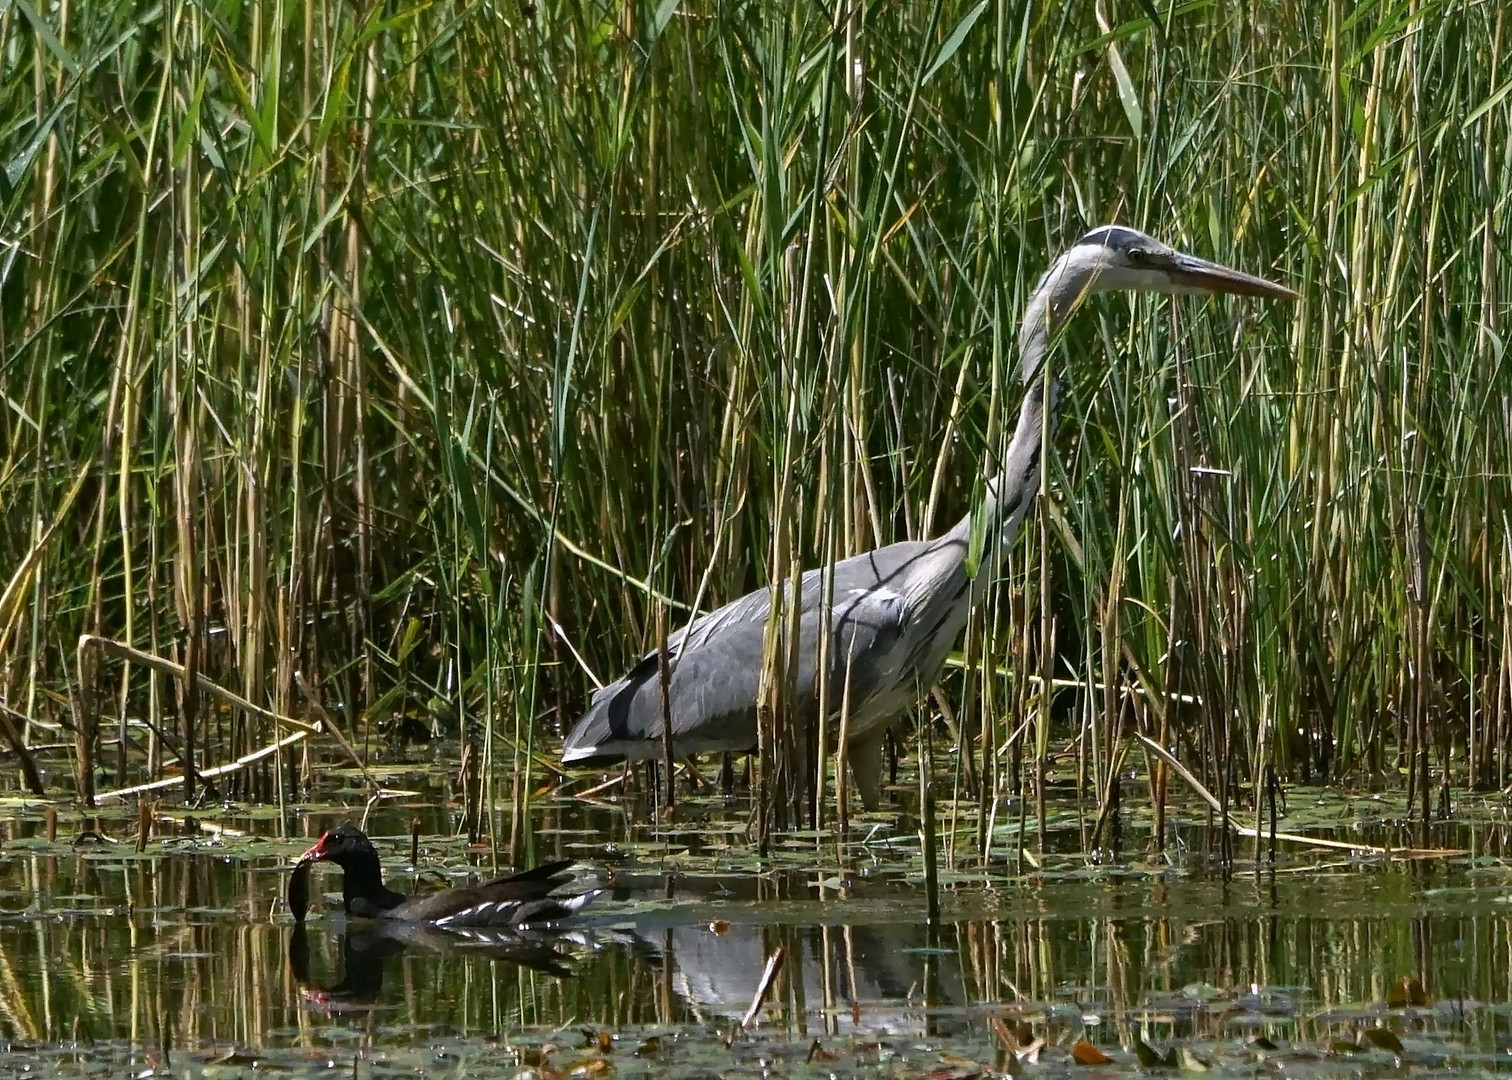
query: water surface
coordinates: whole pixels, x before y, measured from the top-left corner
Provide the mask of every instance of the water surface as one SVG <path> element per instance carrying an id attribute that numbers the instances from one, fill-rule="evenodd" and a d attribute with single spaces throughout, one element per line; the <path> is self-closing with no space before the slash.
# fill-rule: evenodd
<path id="1" fill-rule="evenodd" d="M 1178 830 L 1168 854 L 1151 853 L 1136 829 L 1119 852 L 1083 858 L 1075 828 L 1053 833 L 1044 855 L 977 866 L 963 856 L 946 876 L 942 925 L 929 929 L 907 820 L 864 824 L 850 845 L 806 833 L 783 838 L 764 861 L 739 839 L 740 814 L 693 809 L 673 828 L 638 825 L 622 813 L 564 802 L 545 806 L 533 838 L 540 858 L 566 854 L 617 871 L 610 891 L 570 933 L 468 944 L 438 933 L 382 938 L 318 901 L 302 934 L 281 905 L 287 867 L 334 813 L 290 814 L 282 840 L 276 815 L 227 809 L 202 816 L 241 835 L 162 831 L 138 854 L 131 821 L 99 822 L 97 839 L 66 819 L 50 843 L 39 819 L 24 811 L 0 842 L 0 1072 L 219 1075 L 273 1071 L 352 1075 L 800 1075 L 947 1076 L 1092 1074 L 1072 1059 L 1092 1047 L 1109 1059 L 1096 1074 L 1135 1074 L 1143 1052 L 1225 1075 L 1351 1076 L 1462 1075 L 1512 1066 L 1512 907 L 1500 825 L 1485 821 L 1438 826 L 1427 841 L 1472 849 L 1461 857 L 1415 860 L 1280 848 L 1277 861 L 1224 874 L 1204 853 L 1211 841 L 1200 821 Z M 420 875 L 407 868 L 411 806 L 392 805 L 370 821 L 397 888 L 428 887 L 491 871 L 488 851 L 467 851 L 445 809 L 426 807 Z M 785 957 L 756 1025 L 740 1029 L 770 957 Z M 1378 816 L 1352 829 L 1374 843 L 1423 843 Z M 1041 1046 L 1034 1061 L 1013 1065 L 1006 1042 Z M 340 871 L 317 872 L 316 891 L 337 892 Z"/>

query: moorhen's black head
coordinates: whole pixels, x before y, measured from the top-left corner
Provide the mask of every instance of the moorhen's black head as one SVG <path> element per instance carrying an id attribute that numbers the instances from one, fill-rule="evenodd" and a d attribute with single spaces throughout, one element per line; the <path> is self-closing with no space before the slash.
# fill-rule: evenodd
<path id="1" fill-rule="evenodd" d="M 346 870 L 354 863 L 378 862 L 378 853 L 369 839 L 360 829 L 349 822 L 345 822 L 324 832 L 317 841 L 304 855 L 301 860 L 314 862 L 325 861 L 335 862 Z"/>
<path id="2" fill-rule="evenodd" d="M 360 829 L 348 822 L 327 830 L 302 857 L 299 866 L 304 867 L 317 862 L 333 862 L 342 868 L 344 906 L 349 915 L 373 916 L 389 910 L 402 903 L 406 897 L 384 886 L 378 852 L 369 839 Z M 305 900 L 301 895 L 297 906 L 291 894 L 291 909 L 302 906 Z M 291 892 L 299 879 L 297 874 L 291 881 Z"/>

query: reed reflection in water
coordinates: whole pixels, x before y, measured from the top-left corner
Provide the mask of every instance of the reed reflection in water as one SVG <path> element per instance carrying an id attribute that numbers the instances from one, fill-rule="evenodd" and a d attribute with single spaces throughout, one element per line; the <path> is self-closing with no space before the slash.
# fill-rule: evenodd
<path id="1" fill-rule="evenodd" d="M 1405 1030 L 1490 1054 L 1509 1046 L 1507 1011 L 1512 1002 L 1512 922 L 1500 874 L 1479 875 L 1465 864 L 1416 870 L 1398 864 L 1234 879 L 1115 874 L 960 891 L 950 897 L 947 922 L 931 941 L 917 890 L 886 883 L 860 885 L 845 899 L 827 900 L 800 874 L 784 884 L 785 899 L 757 899 L 772 883 L 731 877 L 683 879 L 666 899 L 620 890 L 574 933 L 534 943 L 523 952 L 382 938 L 328 915 L 315 918 L 301 944 L 276 903 L 285 879 L 278 859 L 244 861 L 199 848 L 141 857 L 111 849 L 37 852 L 9 847 L 0 858 L 0 1034 L 15 1046 L 114 1044 L 118 1060 L 149 1063 L 171 1053 L 218 1053 L 230 1046 L 302 1049 L 314 1054 L 472 1038 L 498 1040 L 554 1028 L 727 1030 L 748 1008 L 766 958 L 782 947 L 788 956 L 763 1016 L 764 1027 L 810 1037 L 856 1033 L 924 1034 L 990 1041 L 989 1017 L 1021 1013 L 1054 1043 L 1075 1031 L 1113 1051 L 1137 1029 L 1150 1038 L 1232 1040 L 1256 1031 L 1290 1041 L 1323 1041 L 1375 1022 L 1404 976 L 1419 980 L 1429 996 Z"/>

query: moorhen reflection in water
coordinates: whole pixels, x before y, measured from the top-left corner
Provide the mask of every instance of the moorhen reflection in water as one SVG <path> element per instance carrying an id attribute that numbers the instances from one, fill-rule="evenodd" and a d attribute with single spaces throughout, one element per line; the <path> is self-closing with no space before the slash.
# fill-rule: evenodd
<path id="1" fill-rule="evenodd" d="M 603 893 L 593 889 L 573 896 L 558 897 L 552 893 L 574 879 L 567 871 L 572 860 L 553 862 L 476 885 L 446 889 L 412 899 L 385 886 L 378 853 L 365 833 L 347 822 L 325 832 L 296 865 L 289 883 L 288 900 L 297 922 L 301 922 L 308 905 L 308 874 L 314 863 L 333 862 L 343 869 L 343 907 L 349 916 L 413 924 L 425 924 L 451 931 L 505 930 L 553 924 L 576 913 Z"/>
<path id="2" fill-rule="evenodd" d="M 297 922 L 291 930 L 288 947 L 289 970 L 307 1000 L 323 1008 L 364 1007 L 377 1003 L 382 990 L 385 960 L 406 951 L 424 951 L 456 956 L 480 955 L 561 978 L 575 976 L 569 957 L 552 946 L 558 935 L 542 931 L 475 931 L 464 937 L 421 923 L 385 923 L 350 929 L 340 936 L 342 952 L 341 978 L 333 984 L 318 984 L 310 974 L 310 937 L 304 922 Z"/>

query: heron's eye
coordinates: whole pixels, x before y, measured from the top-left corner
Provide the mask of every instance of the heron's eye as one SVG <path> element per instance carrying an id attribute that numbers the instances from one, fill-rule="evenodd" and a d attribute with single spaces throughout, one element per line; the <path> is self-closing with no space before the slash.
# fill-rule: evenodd
<path id="1" fill-rule="evenodd" d="M 1142 248 L 1130 248 L 1127 252 L 1127 257 L 1131 263 L 1140 264 L 1144 262 L 1147 254 Z"/>

